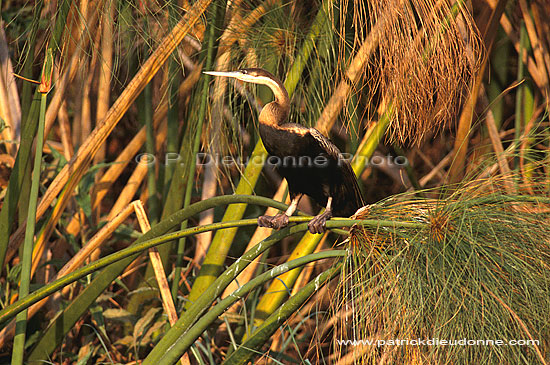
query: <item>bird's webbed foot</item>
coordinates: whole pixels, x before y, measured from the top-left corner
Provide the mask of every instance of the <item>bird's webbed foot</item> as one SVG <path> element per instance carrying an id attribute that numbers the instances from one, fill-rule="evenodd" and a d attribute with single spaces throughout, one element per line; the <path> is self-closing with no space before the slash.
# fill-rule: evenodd
<path id="1" fill-rule="evenodd" d="M 281 213 L 274 216 L 266 216 L 266 215 L 258 217 L 258 226 L 263 227 L 276 229 L 280 229 L 285 227 L 288 225 L 289 221 L 289 216 L 283 213 Z"/>
<path id="2" fill-rule="evenodd" d="M 330 209 L 326 209 L 324 212 L 314 217 L 308 224 L 308 229 L 310 233 L 315 234 L 320 234 L 325 232 L 326 230 L 326 221 L 332 217 L 332 212 Z"/>

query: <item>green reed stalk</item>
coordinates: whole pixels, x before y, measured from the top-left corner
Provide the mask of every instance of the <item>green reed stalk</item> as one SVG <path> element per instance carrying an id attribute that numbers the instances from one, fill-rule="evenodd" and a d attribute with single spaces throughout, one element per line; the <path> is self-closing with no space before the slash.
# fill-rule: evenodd
<path id="1" fill-rule="evenodd" d="M 51 82 L 53 67 L 53 55 L 51 49 L 48 48 L 42 74 L 42 80 L 39 90 L 41 97 L 40 111 L 36 139 L 36 147 L 29 200 L 27 222 L 23 247 L 21 276 L 19 292 L 19 298 L 24 298 L 29 294 L 31 277 L 32 256 L 35 228 L 35 221 L 37 206 L 40 179 L 42 156 L 42 151 L 44 143 L 44 138 L 45 118 L 47 102 L 47 95 L 51 86 Z M 27 309 L 17 314 L 16 321 L 16 326 L 12 356 L 12 364 L 16 365 L 23 364 L 27 322 Z"/>

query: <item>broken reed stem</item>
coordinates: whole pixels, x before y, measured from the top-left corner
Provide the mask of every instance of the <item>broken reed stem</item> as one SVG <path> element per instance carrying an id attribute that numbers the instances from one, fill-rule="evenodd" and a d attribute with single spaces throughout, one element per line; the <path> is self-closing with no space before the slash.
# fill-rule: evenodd
<path id="1" fill-rule="evenodd" d="M 50 282 L 52 282 L 72 272 L 83 264 L 86 259 L 105 242 L 120 225 L 134 210 L 132 203 L 114 217 L 103 227 L 74 255 L 72 259 L 63 266 L 57 274 Z M 7 326 L 0 331 L 0 347 L 5 346 L 6 342 L 10 340 L 14 333 L 15 327 L 15 321 L 11 321 Z M 29 308 L 28 318 L 31 318 L 46 304 L 49 298 L 44 298 Z"/>
<path id="2" fill-rule="evenodd" d="M 148 248 L 148 252 L 155 275 L 160 293 L 164 310 L 168 317 L 170 325 L 172 326 L 177 322 L 178 318 L 168 282 L 166 277 L 165 272 L 160 255 L 156 247 Z M 132 207 L 134 208 L 142 233 L 148 232 L 151 228 L 146 213 L 140 200 L 133 202 Z M 181 358 L 180 361 L 182 365 L 186 365 L 190 363 L 186 352 Z"/>

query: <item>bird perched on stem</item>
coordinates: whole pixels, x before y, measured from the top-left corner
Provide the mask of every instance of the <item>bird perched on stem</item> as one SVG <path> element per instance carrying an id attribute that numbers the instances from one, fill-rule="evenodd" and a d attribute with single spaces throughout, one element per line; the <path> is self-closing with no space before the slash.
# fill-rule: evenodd
<path id="1" fill-rule="evenodd" d="M 289 96 L 282 82 L 266 70 L 258 68 L 250 68 L 230 72 L 204 71 L 210 75 L 234 78 L 244 82 L 266 85 L 272 90 L 275 100 L 265 105 L 259 115 L 259 132 L 265 148 L 270 155 L 267 162 L 274 161 L 279 173 L 287 180 L 291 202 L 286 212 L 271 216 L 262 216 L 258 218 L 258 226 L 279 229 L 288 225 L 289 217 L 294 213 L 303 194 L 309 195 L 320 205 L 325 206 L 325 210 L 308 222 L 308 228 L 311 233 L 323 233 L 326 229 L 326 221 L 334 216 L 349 217 L 364 205 L 363 199 L 354 173 L 348 160 L 343 157 L 337 147 L 315 128 L 308 128 L 298 124 L 287 122 L 290 106 Z"/>

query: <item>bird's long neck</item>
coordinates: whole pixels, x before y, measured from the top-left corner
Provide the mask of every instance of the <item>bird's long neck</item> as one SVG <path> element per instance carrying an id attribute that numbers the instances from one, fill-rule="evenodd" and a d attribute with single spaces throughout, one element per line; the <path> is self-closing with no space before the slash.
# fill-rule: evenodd
<path id="1" fill-rule="evenodd" d="M 274 94 L 275 100 L 265 105 L 260 114 L 259 119 L 260 123 L 276 128 L 285 123 L 288 117 L 290 106 L 289 96 L 283 84 L 278 80 L 265 77 L 258 82 L 269 87 Z"/>

